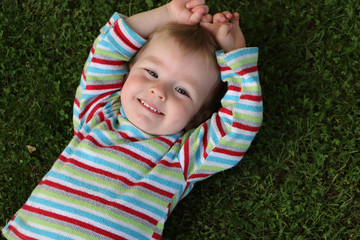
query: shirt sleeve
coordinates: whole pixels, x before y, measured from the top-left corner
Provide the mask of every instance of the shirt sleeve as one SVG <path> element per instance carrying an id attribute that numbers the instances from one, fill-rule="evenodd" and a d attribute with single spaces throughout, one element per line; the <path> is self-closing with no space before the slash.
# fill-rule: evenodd
<path id="1" fill-rule="evenodd" d="M 217 60 L 221 70 L 221 80 L 228 83 L 228 89 L 225 95 L 221 101 L 222 107 L 218 113 L 213 114 L 211 118 L 192 132 L 187 133 L 188 135 L 184 137 L 183 144 L 179 155 L 179 159 L 184 171 L 185 179 L 189 182 L 195 182 L 208 177 L 216 173 L 235 166 L 243 157 L 260 128 L 263 114 L 262 98 L 257 66 L 258 52 L 258 48 L 244 48 L 227 53 L 220 51 L 216 52 Z"/>
<path id="2" fill-rule="evenodd" d="M 145 40 L 133 31 L 130 28 L 124 21 L 125 16 L 115 13 L 101 30 L 101 34 L 98 36 L 93 44 L 81 76 L 80 84 L 77 89 L 74 102 L 73 117 L 74 133 L 76 134 L 82 127 L 86 123 L 105 105 L 111 95 L 120 90 L 123 84 L 123 79 L 128 71 L 127 63 L 136 52 L 145 44 Z"/>

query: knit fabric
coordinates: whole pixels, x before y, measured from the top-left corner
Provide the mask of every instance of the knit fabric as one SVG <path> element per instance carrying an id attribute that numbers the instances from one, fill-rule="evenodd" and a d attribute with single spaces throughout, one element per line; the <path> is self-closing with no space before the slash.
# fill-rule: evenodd
<path id="1" fill-rule="evenodd" d="M 22 207 L 3 229 L 3 234 L 10 239 L 160 239 L 166 219 L 179 201 L 190 192 L 195 182 L 202 180 L 216 173 L 235 166 L 242 158 L 260 127 L 262 119 L 262 100 L 257 69 L 258 48 L 247 48 L 234 51 L 226 54 L 222 51 L 217 52 L 217 59 L 221 69 L 221 79 L 228 83 L 228 90 L 222 101 L 222 108 L 207 121 L 197 128 L 190 131 L 164 136 L 150 135 L 138 129 L 128 121 L 121 107 L 120 96 L 124 76 L 128 71 L 126 63 L 146 42 L 127 26 L 121 15 L 115 13 L 106 25 L 102 28 L 101 33 L 94 43 L 83 71 L 80 85 L 77 90 L 74 105 L 74 137 Z"/>

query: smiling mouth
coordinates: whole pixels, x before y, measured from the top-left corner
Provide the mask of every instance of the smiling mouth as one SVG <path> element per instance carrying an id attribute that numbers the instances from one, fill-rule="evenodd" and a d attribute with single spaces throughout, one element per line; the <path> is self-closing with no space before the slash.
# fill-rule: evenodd
<path id="1" fill-rule="evenodd" d="M 163 115 L 163 113 L 156 109 L 150 106 L 144 101 L 140 99 L 138 99 L 140 103 L 144 106 L 149 110 L 150 110 L 155 113 Z"/>

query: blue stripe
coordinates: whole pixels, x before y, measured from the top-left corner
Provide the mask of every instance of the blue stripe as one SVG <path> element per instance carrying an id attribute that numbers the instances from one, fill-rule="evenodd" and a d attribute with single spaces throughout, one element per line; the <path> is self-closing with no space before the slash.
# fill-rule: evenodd
<path id="1" fill-rule="evenodd" d="M 80 210 L 76 208 L 71 207 L 61 204 L 54 202 L 49 201 L 42 198 L 32 196 L 28 200 L 48 207 L 49 207 L 53 208 L 83 217 L 89 219 L 90 219 L 101 224 L 105 225 L 123 232 L 137 238 L 142 239 L 147 239 L 146 237 L 122 225 L 118 224 L 115 223 L 100 216 Z M 83 220 L 78 220 L 81 221 Z"/>
<path id="2" fill-rule="evenodd" d="M 139 180 L 143 177 L 136 172 L 132 170 L 113 163 L 107 161 L 101 158 L 92 156 L 92 155 L 87 154 L 78 150 L 76 150 L 73 154 L 86 160 L 97 164 L 103 166 L 105 166 L 119 172 L 125 173 L 131 175 L 134 179 Z M 122 157 L 118 156 L 120 157 L 118 158 L 124 158 Z"/>
<path id="3" fill-rule="evenodd" d="M 73 115 L 77 117 L 78 119 L 79 117 L 79 113 L 74 107 L 73 110 Z"/>
<path id="4" fill-rule="evenodd" d="M 86 132 L 88 134 L 91 132 L 91 128 L 87 125 L 89 124 L 85 124 L 83 127 L 83 128 Z"/>
<path id="5" fill-rule="evenodd" d="M 216 134 L 216 130 L 214 128 L 210 128 L 210 136 L 214 143 L 216 144 L 220 141 L 219 140 Z"/>
<path id="6" fill-rule="evenodd" d="M 121 23 L 127 33 L 138 43 L 142 45 L 143 45 L 147 42 L 143 39 L 135 32 L 128 26 L 124 20 L 122 20 Z"/>
<path id="7" fill-rule="evenodd" d="M 139 150 L 135 152 L 141 152 L 146 153 L 150 155 L 154 158 L 157 159 L 161 159 L 161 158 L 163 155 L 163 153 L 159 154 L 155 152 L 149 148 L 145 146 L 144 146 L 141 144 L 134 142 L 130 143 L 128 145 L 133 147 Z M 152 145 L 147 145 L 150 146 Z"/>
<path id="8" fill-rule="evenodd" d="M 233 132 L 229 132 L 228 135 L 228 136 L 236 139 L 248 141 L 252 141 L 254 138 L 254 136 L 250 136 L 246 135 Z"/>
<path id="9" fill-rule="evenodd" d="M 254 112 L 263 112 L 263 107 L 261 106 L 255 106 L 243 104 L 237 104 L 236 107 L 236 109 L 244 110 Z"/>
<path id="10" fill-rule="evenodd" d="M 121 68 L 123 69 L 115 69 L 117 70 L 111 69 L 106 69 L 90 66 L 88 68 L 88 73 L 102 74 L 117 75 L 123 75 L 127 73 L 127 69 Z M 90 81 L 89 79 L 88 81 Z"/>
<path id="11" fill-rule="evenodd" d="M 235 77 L 233 76 L 237 75 L 235 72 L 233 73 L 226 73 L 228 74 L 223 73 L 221 74 L 221 78 L 224 82 L 225 79 Z"/>
<path id="12" fill-rule="evenodd" d="M 242 78 L 242 83 L 244 84 L 248 84 L 256 82 L 257 84 L 259 81 L 259 76 L 257 75 L 255 76 L 251 76 L 247 78 L 242 77 L 241 80 Z"/>
<path id="13" fill-rule="evenodd" d="M 178 189 L 182 188 L 182 185 L 180 184 L 178 184 L 172 181 L 168 180 L 165 179 L 151 174 L 148 174 L 146 177 L 146 178 L 156 182 L 162 185 L 178 190 Z"/>
<path id="14" fill-rule="evenodd" d="M 134 53 L 132 53 L 128 51 L 124 48 L 112 37 L 110 33 L 108 34 L 107 35 L 108 41 L 112 44 L 114 48 L 116 48 L 118 52 L 127 57 L 130 58 L 132 57 Z"/>
<path id="15" fill-rule="evenodd" d="M 123 125 L 120 130 L 123 131 L 127 131 L 131 132 L 131 134 L 138 138 L 144 139 L 148 137 L 146 135 L 145 137 L 141 131 L 140 131 L 135 127 L 131 125 Z M 129 124 L 131 124 L 130 121 Z"/>
<path id="16" fill-rule="evenodd" d="M 225 164 L 231 166 L 235 166 L 239 161 L 232 160 L 228 160 L 228 159 L 216 156 L 214 156 L 210 155 L 207 159 L 207 161 L 223 164 Z"/>
<path id="17" fill-rule="evenodd" d="M 97 44 L 100 46 L 102 46 L 109 49 L 106 51 L 109 52 L 117 53 L 117 49 L 114 48 L 112 44 L 109 44 L 111 43 L 104 40 L 102 41 L 101 41 Z"/>
<path id="18" fill-rule="evenodd" d="M 85 101 L 82 101 L 81 100 L 86 100 L 100 95 L 95 93 L 93 94 L 85 94 L 83 91 L 81 95 L 81 99 L 80 101 L 82 102 L 81 103 Z"/>
<path id="19" fill-rule="evenodd" d="M 240 98 L 240 96 L 238 95 L 230 95 L 228 94 L 224 96 L 222 100 L 226 101 L 239 102 Z"/>
<path id="20" fill-rule="evenodd" d="M 232 118 L 226 117 L 226 115 L 222 115 L 221 117 L 221 121 L 222 121 L 227 124 L 230 125 L 232 125 L 233 121 Z"/>
<path id="21" fill-rule="evenodd" d="M 100 140 L 108 146 L 112 146 L 115 144 L 110 140 L 98 129 L 94 129 L 93 132 Z"/>
<path id="22" fill-rule="evenodd" d="M 47 231 L 34 227 L 31 226 L 26 224 L 26 223 L 22 221 L 20 216 L 14 219 L 14 222 L 18 224 L 20 227 L 21 228 L 33 233 L 50 238 L 55 239 L 59 239 L 70 240 L 73 238 L 68 238 L 62 235 L 61 235 Z"/>
<path id="23" fill-rule="evenodd" d="M 258 52 L 258 48 L 243 48 L 236 51 L 234 51 L 226 55 L 224 59 L 227 62 L 229 62 L 234 59 L 239 58 L 239 60 L 248 58 L 246 56 L 246 55 L 255 54 L 259 53 Z"/>
<path id="24" fill-rule="evenodd" d="M 54 171 L 52 171 L 48 173 L 48 177 L 52 177 L 68 183 L 69 184 L 75 185 L 92 191 L 97 192 L 103 195 L 105 195 L 113 199 L 118 199 L 122 200 L 139 207 L 147 210 L 163 218 L 164 212 L 157 208 L 147 204 L 139 200 L 129 196 L 123 195 L 119 195 L 119 193 L 115 193 L 109 190 L 92 185 L 70 177 Z"/>

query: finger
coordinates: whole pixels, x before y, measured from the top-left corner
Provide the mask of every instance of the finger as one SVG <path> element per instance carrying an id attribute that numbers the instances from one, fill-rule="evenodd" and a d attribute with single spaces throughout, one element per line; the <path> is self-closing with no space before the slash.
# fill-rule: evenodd
<path id="1" fill-rule="evenodd" d="M 233 14 L 231 13 L 229 12 L 231 11 L 224 11 L 223 14 L 226 18 L 227 20 L 228 18 L 228 20 L 232 18 Z"/>
<path id="2" fill-rule="evenodd" d="M 239 13 L 235 12 L 232 16 L 231 21 L 231 23 L 233 23 L 237 25 L 239 25 Z"/>
<path id="3" fill-rule="evenodd" d="M 213 22 L 216 23 L 225 23 L 227 20 L 223 13 L 216 13 L 213 18 Z"/>
<path id="4" fill-rule="evenodd" d="M 201 6 L 197 6 L 191 9 L 191 12 L 195 13 L 196 11 L 200 11 L 200 9 L 203 9 L 203 14 L 207 14 L 209 11 L 209 7 L 206 5 L 199 5 Z"/>
<path id="5" fill-rule="evenodd" d="M 203 15 L 203 16 L 201 20 L 201 22 L 206 22 L 211 23 L 213 18 L 211 14 L 207 14 Z"/>
<path id="6" fill-rule="evenodd" d="M 186 3 L 186 7 L 189 9 L 191 9 L 197 6 L 204 5 L 205 5 L 205 0 L 190 0 Z"/>
<path id="7" fill-rule="evenodd" d="M 189 21 L 190 24 L 196 24 L 200 22 L 203 17 L 206 13 L 204 8 L 197 8 L 199 9 L 195 9 L 193 13 L 191 15 Z"/>

